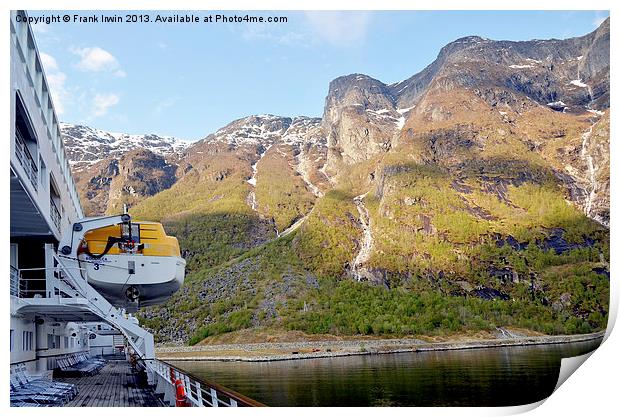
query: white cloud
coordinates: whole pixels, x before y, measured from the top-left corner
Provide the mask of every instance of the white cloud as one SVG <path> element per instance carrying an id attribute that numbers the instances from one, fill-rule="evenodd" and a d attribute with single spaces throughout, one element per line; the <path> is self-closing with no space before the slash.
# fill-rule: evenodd
<path id="1" fill-rule="evenodd" d="M 259 24 L 248 25 L 244 25 L 241 31 L 241 37 L 247 41 L 267 41 L 280 44 L 289 45 L 305 45 L 308 41 L 308 36 L 298 32 L 292 32 L 284 31 L 277 25 L 266 23 L 257 23 Z"/>
<path id="2" fill-rule="evenodd" d="M 94 118 L 102 116 L 106 114 L 109 108 L 115 106 L 120 100 L 119 96 L 113 93 L 108 93 L 102 94 L 98 93 L 94 96 L 93 103 L 93 108 L 91 117 Z"/>
<path id="3" fill-rule="evenodd" d="M 41 51 L 40 56 L 45 73 L 53 103 L 57 114 L 60 116 L 64 113 L 66 103 L 70 101 L 71 95 L 66 86 L 66 75 L 60 70 L 56 59 L 52 56 Z"/>
<path id="4" fill-rule="evenodd" d="M 51 71 L 58 70 L 58 66 L 56 61 L 54 57 L 50 55 L 43 52 L 41 52 L 40 55 L 41 60 L 44 68 L 46 72 Z"/>
<path id="5" fill-rule="evenodd" d="M 84 71 L 99 72 L 111 72 L 115 75 L 121 77 L 127 76 L 125 72 L 121 70 L 117 59 L 109 52 L 99 47 L 95 46 L 96 47 L 75 48 L 71 48 L 71 52 L 77 55 L 81 58 L 76 67 Z"/>
<path id="6" fill-rule="evenodd" d="M 289 32 L 284 34 L 279 37 L 278 42 L 284 45 L 294 46 L 299 45 L 303 45 L 307 44 L 308 40 L 308 36 L 298 32 Z"/>
<path id="7" fill-rule="evenodd" d="M 243 40 L 253 42 L 260 41 L 291 46 L 297 46 L 306 47 L 312 40 L 312 35 L 307 29 L 302 31 L 293 31 L 289 30 L 288 26 L 265 22 L 248 25 L 228 25 L 225 27 L 233 33 L 240 35 Z M 263 13 L 262 17 L 277 17 L 271 13 Z"/>
<path id="8" fill-rule="evenodd" d="M 280 25 L 269 23 L 226 27 L 234 33 L 238 33 L 245 41 L 265 41 L 287 46 L 306 47 L 315 44 L 326 42 L 339 47 L 344 47 L 362 43 L 366 37 L 370 24 L 372 12 L 362 11 L 312 11 L 298 14 L 305 23 L 298 30 L 292 31 L 285 25 Z"/>
<path id="9" fill-rule="evenodd" d="M 47 80 L 50 91 L 56 112 L 59 116 L 64 114 L 65 107 L 65 100 L 69 98 L 70 95 L 68 91 L 65 86 L 66 79 L 66 75 L 61 72 L 56 72 L 54 73 L 50 73 L 46 75 Z"/>
<path id="10" fill-rule="evenodd" d="M 305 12 L 306 19 L 315 36 L 336 46 L 347 46 L 358 43 L 363 42 L 366 36 L 368 30 L 371 17 L 371 12 L 355 11 L 313 11 L 311 12 Z"/>
<path id="11" fill-rule="evenodd" d="M 155 115 L 156 114 L 162 114 L 164 110 L 175 105 L 178 100 L 178 98 L 174 97 L 169 97 L 162 100 L 158 103 L 157 104 L 154 110 Z"/>

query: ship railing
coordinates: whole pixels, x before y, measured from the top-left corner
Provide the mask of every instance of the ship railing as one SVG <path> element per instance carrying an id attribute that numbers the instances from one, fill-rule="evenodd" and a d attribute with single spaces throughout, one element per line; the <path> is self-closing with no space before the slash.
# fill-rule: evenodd
<path id="1" fill-rule="evenodd" d="M 182 370 L 162 360 L 151 360 L 151 367 L 157 374 L 173 387 L 175 387 L 175 380 L 180 380 L 184 385 L 187 400 L 191 406 L 198 407 L 264 407 L 265 405 L 233 390 L 211 381 L 209 381 Z"/>
<path id="2" fill-rule="evenodd" d="M 148 348 L 149 339 L 136 329 L 136 325 L 127 326 L 127 320 L 117 315 L 118 310 L 114 310 L 115 314 L 108 314 L 114 307 L 106 301 L 92 297 L 94 290 L 88 284 L 82 274 L 72 271 L 76 270 L 83 271 L 81 267 L 67 267 L 49 244 L 46 244 L 46 262 L 47 268 L 20 269 L 18 272 L 21 279 L 23 271 L 45 270 L 46 279 L 37 277 L 32 279 L 47 281 L 44 293 L 49 297 L 57 297 L 62 298 L 65 292 L 67 296 L 80 295 L 90 299 L 92 311 L 114 326 L 121 332 L 132 349 L 142 355 L 149 355 Z M 196 407 L 250 407 L 265 406 L 259 402 L 218 384 L 193 375 L 163 361 L 152 359 L 154 355 L 151 348 L 150 356 L 146 356 L 139 360 L 146 368 L 153 377 L 157 376 L 157 382 L 163 382 L 161 385 L 170 400 L 175 404 L 175 381 L 180 380 L 185 388 L 187 404 Z M 142 331 L 152 338 L 150 334 L 138 327 Z"/>
<path id="3" fill-rule="evenodd" d="M 23 298 L 44 297 L 45 293 L 45 288 L 36 288 L 37 284 L 40 285 L 42 284 L 45 285 L 45 279 L 37 278 L 25 278 L 20 274 L 19 282 L 18 297 Z"/>
<path id="4" fill-rule="evenodd" d="M 46 279 L 37 276 L 31 277 L 27 277 L 28 273 L 38 271 L 45 270 L 45 268 L 30 268 L 18 269 L 12 266 L 11 267 L 11 294 L 19 298 L 31 298 L 36 296 L 45 297 L 45 283 Z M 23 275 L 25 271 L 26 276 Z"/>
<path id="5" fill-rule="evenodd" d="M 19 129 L 15 129 L 15 152 L 18 159 L 35 190 L 37 190 L 38 180 L 38 167 L 36 163 L 30 153 L 27 146 L 25 141 Z"/>
<path id="6" fill-rule="evenodd" d="M 50 199 L 50 215 L 53 222 L 58 230 L 60 230 L 61 219 L 61 215 L 59 210 L 54 201 L 51 197 Z"/>
<path id="7" fill-rule="evenodd" d="M 19 269 L 11 266 L 11 294 L 19 298 L 31 298 L 38 295 L 44 298 L 54 297 L 63 298 L 63 293 L 69 290 L 75 291 L 78 289 L 72 280 L 68 279 L 67 269 L 60 264 L 54 267 L 25 268 Z M 54 279 L 51 287 L 47 285 L 47 278 L 38 276 L 32 277 L 27 277 L 23 274 L 37 271 L 52 271 Z M 83 268 L 69 268 L 74 269 L 83 270 Z M 50 290 L 50 294 L 46 293 Z"/>
<path id="8" fill-rule="evenodd" d="M 18 269 L 11 265 L 10 268 L 10 295 L 17 297 L 19 297 L 19 271 Z"/>

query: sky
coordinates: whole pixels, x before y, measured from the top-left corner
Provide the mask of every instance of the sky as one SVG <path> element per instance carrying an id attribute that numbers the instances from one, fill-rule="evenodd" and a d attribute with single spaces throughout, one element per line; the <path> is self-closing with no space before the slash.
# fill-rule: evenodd
<path id="1" fill-rule="evenodd" d="M 156 15 L 170 16 L 184 12 L 153 11 L 140 13 L 149 15 L 149 23 L 40 23 L 32 26 L 59 119 L 63 122 L 81 124 L 114 132 L 168 135 L 191 141 L 201 139 L 232 121 L 251 114 L 302 115 L 320 117 L 330 81 L 339 76 L 354 73 L 363 73 L 388 84 L 408 78 L 432 62 L 445 44 L 460 37 L 474 35 L 500 40 L 522 40 L 575 37 L 593 31 L 610 13 L 599 11 L 481 11 L 311 12 L 249 12 L 250 16 L 287 17 L 287 23 L 153 23 Z M 88 16 L 93 12 L 46 12 L 29 11 L 30 16 L 61 14 Z M 220 14 L 242 16 L 249 13 L 227 11 Z M 201 17 L 219 12 L 189 12 Z M 124 17 L 126 13 L 107 11 L 106 16 L 117 14 Z"/>

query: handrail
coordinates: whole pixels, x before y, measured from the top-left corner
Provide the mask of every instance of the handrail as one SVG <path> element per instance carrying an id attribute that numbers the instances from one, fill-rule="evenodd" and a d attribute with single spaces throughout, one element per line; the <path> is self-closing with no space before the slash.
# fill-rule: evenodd
<path id="1" fill-rule="evenodd" d="M 189 372 L 182 370 L 171 364 L 162 360 L 156 359 L 154 368 L 158 374 L 170 383 L 174 383 L 170 379 L 170 369 L 174 370 L 174 372 L 185 385 L 187 398 L 195 406 L 202 407 L 206 406 L 217 407 L 221 406 L 232 407 L 265 407 L 265 405 L 233 390 L 216 383 L 197 376 Z"/>
<path id="2" fill-rule="evenodd" d="M 27 146 L 22 134 L 19 129 L 15 128 L 15 139 L 16 137 L 15 146 L 16 153 L 18 160 L 19 160 L 35 190 L 38 188 L 38 168 Z"/>

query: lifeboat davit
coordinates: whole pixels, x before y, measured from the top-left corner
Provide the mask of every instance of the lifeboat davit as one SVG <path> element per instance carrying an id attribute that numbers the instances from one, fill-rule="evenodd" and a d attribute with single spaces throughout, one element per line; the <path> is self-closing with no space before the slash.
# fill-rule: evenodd
<path id="1" fill-rule="evenodd" d="M 124 308 L 129 312 L 135 312 L 138 308 L 163 303 L 180 288 L 184 280 L 186 262 L 181 256 L 178 242 L 175 237 L 167 236 L 161 223 L 141 221 L 132 221 L 87 231 L 78 250 L 78 257 L 84 278 L 113 305 Z"/>

